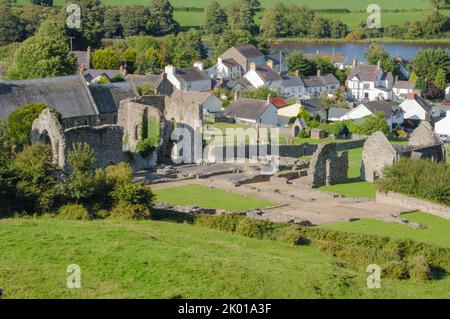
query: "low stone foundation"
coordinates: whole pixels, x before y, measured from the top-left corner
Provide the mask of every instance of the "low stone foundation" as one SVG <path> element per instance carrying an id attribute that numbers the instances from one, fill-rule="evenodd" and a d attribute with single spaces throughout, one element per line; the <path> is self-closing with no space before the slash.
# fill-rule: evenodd
<path id="1" fill-rule="evenodd" d="M 376 202 L 391 205 L 398 206 L 409 209 L 413 210 L 417 210 L 437 216 L 446 219 L 450 220 L 450 207 L 433 203 L 425 200 L 419 199 L 409 196 L 392 192 L 385 193 L 381 192 L 376 192 Z"/>

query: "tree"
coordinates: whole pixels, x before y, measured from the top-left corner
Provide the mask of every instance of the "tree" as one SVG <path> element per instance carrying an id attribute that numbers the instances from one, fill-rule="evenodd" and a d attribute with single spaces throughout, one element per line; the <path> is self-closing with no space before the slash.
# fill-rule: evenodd
<path id="1" fill-rule="evenodd" d="M 14 13 L 9 2 L 5 0 L 0 0 L 0 41 L 16 41 L 20 39 L 20 28 L 21 30 L 20 21 Z"/>
<path id="2" fill-rule="evenodd" d="M 53 6 L 53 0 L 31 0 L 31 3 L 35 5 L 37 5 L 51 7 Z"/>
<path id="3" fill-rule="evenodd" d="M 389 53 L 382 47 L 377 43 L 373 43 L 366 49 L 365 53 L 365 56 L 368 62 L 368 63 L 373 65 L 378 63 L 379 60 L 384 61 L 384 60 L 389 59 Z"/>
<path id="4" fill-rule="evenodd" d="M 330 31 L 330 37 L 335 38 L 345 38 L 349 31 L 348 28 L 348 26 L 340 20 L 333 20 L 329 23 Z"/>
<path id="5" fill-rule="evenodd" d="M 150 17 L 153 24 L 152 29 L 152 34 L 157 36 L 168 35 L 166 34 L 176 33 L 179 29 L 179 24 L 174 20 L 173 15 L 174 9 L 168 0 L 150 0 L 150 7 L 149 9 L 150 13 Z"/>
<path id="6" fill-rule="evenodd" d="M 278 95 L 278 91 L 271 89 L 267 87 L 261 87 L 253 91 L 246 91 L 242 92 L 242 96 L 248 98 L 262 100 L 267 100 L 269 95 L 273 97 L 279 96 Z"/>
<path id="7" fill-rule="evenodd" d="M 148 33 L 151 29 L 153 27 L 153 23 L 151 21 L 150 13 L 149 9 L 143 6 L 123 6 L 120 11 L 120 23 L 122 30 L 123 36 L 126 37 L 140 35 L 144 35 Z"/>
<path id="8" fill-rule="evenodd" d="M 432 13 L 420 24 L 422 24 L 422 28 L 425 32 L 425 34 L 430 35 L 436 35 L 440 33 L 448 31 L 450 23 L 449 22 L 449 18 L 441 14 L 437 11 L 436 11 Z"/>
<path id="9" fill-rule="evenodd" d="M 226 14 L 224 10 L 217 1 L 213 0 L 209 0 L 207 5 L 205 9 L 204 26 L 206 31 L 210 34 L 216 35 L 222 33 L 226 27 L 228 19 Z"/>
<path id="10" fill-rule="evenodd" d="M 444 90 L 447 88 L 447 72 L 443 69 L 438 69 L 434 83 L 434 85 L 438 88 Z"/>
<path id="11" fill-rule="evenodd" d="M 436 85 L 432 82 L 434 81 L 428 81 L 426 90 L 425 95 L 426 98 L 432 100 L 439 99 L 443 99 L 445 95 L 445 90 L 435 86 Z"/>
<path id="12" fill-rule="evenodd" d="M 95 47 L 99 47 L 104 34 L 103 27 L 105 9 L 100 0 L 66 0 L 66 4 L 76 4 L 80 6 L 81 12 L 81 29 L 69 29 L 69 35 L 76 37 L 75 38 L 74 44 L 82 50 L 88 46 Z"/>
<path id="13" fill-rule="evenodd" d="M 369 116 L 366 117 L 361 127 L 362 131 L 362 134 L 369 135 L 370 135 L 380 130 L 383 134 L 388 135 L 389 133 L 389 127 L 387 122 L 385 118 L 385 114 L 382 112 L 378 112 L 373 115 Z"/>
<path id="14" fill-rule="evenodd" d="M 9 69 L 7 74 L 10 79 L 27 79 L 69 75 L 74 73 L 77 67 L 76 59 L 73 55 L 69 55 L 69 48 L 67 42 L 64 22 L 60 20 L 46 20 L 39 29 L 38 34 L 24 41 L 22 45 L 16 51 L 12 65 Z"/>
<path id="15" fill-rule="evenodd" d="M 292 72 L 299 71 L 302 76 L 307 76 L 312 75 L 316 73 L 316 67 L 315 63 L 309 60 L 303 56 L 300 52 L 296 51 L 292 53 L 292 54 L 288 56 L 287 61 L 288 70 Z"/>
<path id="16" fill-rule="evenodd" d="M 310 33 L 310 37 L 315 38 L 325 38 L 330 37 L 331 31 L 330 26 L 328 20 L 322 17 L 318 16 L 315 16 L 311 24 Z"/>
<path id="17" fill-rule="evenodd" d="M 321 57 L 317 59 L 314 61 L 316 65 L 316 69 L 321 71 L 322 74 L 334 74 L 336 71 L 336 69 L 333 64 L 327 56 L 323 57 Z"/>
<path id="18" fill-rule="evenodd" d="M 121 9 L 119 9 L 119 7 L 112 6 L 108 6 L 105 11 L 104 21 L 103 25 L 104 31 L 104 37 L 107 38 L 111 38 L 118 37 L 123 35 L 122 30 L 122 26 L 120 21 L 121 15 Z M 124 9 L 123 7 L 122 10 Z"/>
<path id="19" fill-rule="evenodd" d="M 45 109 L 49 107 L 46 104 L 35 103 L 26 105 L 16 110 L 9 114 L 6 129 L 9 142 L 16 146 L 17 149 L 22 149 L 24 145 L 30 144 L 30 136 L 33 122 L 41 113 Z"/>
<path id="20" fill-rule="evenodd" d="M 67 157 L 67 161 L 70 168 L 70 172 L 68 177 L 66 180 L 66 186 L 69 197 L 75 200 L 76 204 L 78 204 L 80 200 L 86 200 L 95 194 L 96 188 L 95 178 L 93 173 L 96 162 L 95 152 L 91 149 L 87 143 L 74 143 L 68 152 Z"/>
<path id="21" fill-rule="evenodd" d="M 235 0 L 228 6 L 228 13 L 230 26 L 232 30 L 246 30 L 251 32 L 254 28 L 254 18 L 256 13 L 255 11 L 254 4 L 252 0 Z"/>
<path id="22" fill-rule="evenodd" d="M 445 0 L 429 0 L 430 3 L 435 10 L 438 10 L 446 7 L 447 1 Z"/>
<path id="23" fill-rule="evenodd" d="M 422 37 L 424 33 L 422 26 L 420 22 L 413 22 L 409 24 L 408 29 L 408 33 L 407 31 L 408 38 L 414 39 Z"/>
<path id="24" fill-rule="evenodd" d="M 107 49 L 99 49 L 94 51 L 92 55 L 92 63 L 94 68 L 97 69 L 110 69 L 112 70 L 118 68 L 120 63 L 119 58 L 117 54 L 114 50 L 110 48 L 105 48 Z"/>
<path id="25" fill-rule="evenodd" d="M 261 20 L 260 30 L 267 38 L 286 37 L 292 35 L 292 31 L 291 27 L 289 23 L 289 13 L 288 8 L 285 4 L 281 3 L 277 3 L 267 10 L 265 10 Z"/>
<path id="26" fill-rule="evenodd" d="M 144 53 L 146 54 L 141 54 L 137 55 L 135 65 L 137 73 L 142 74 L 151 73 L 155 73 L 161 70 L 164 66 L 164 58 L 161 54 L 160 51 L 154 48 L 150 48 Z"/>
<path id="27" fill-rule="evenodd" d="M 450 58 L 448 55 L 448 50 L 443 50 L 439 48 L 435 50 L 430 48 L 425 50 L 420 49 L 412 63 L 412 70 L 418 77 L 428 81 L 429 80 L 434 80 L 439 69 L 446 71 L 448 77 L 450 73 Z M 447 82 L 450 80 L 447 78 Z"/>

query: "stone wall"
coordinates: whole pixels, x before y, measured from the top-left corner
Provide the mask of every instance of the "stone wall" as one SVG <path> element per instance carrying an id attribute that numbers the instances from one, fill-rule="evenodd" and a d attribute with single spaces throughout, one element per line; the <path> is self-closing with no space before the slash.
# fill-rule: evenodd
<path id="1" fill-rule="evenodd" d="M 348 151 L 343 152 L 341 156 L 337 156 L 337 147 L 336 143 L 323 143 L 318 146 L 317 150 L 313 155 L 308 172 L 309 185 L 314 188 L 327 185 L 332 185 L 344 182 L 348 179 Z"/>
<path id="2" fill-rule="evenodd" d="M 96 166 L 99 167 L 103 167 L 125 161 L 124 151 L 122 151 L 123 129 L 116 125 L 103 125 L 93 127 L 87 126 L 83 126 L 71 128 L 65 131 L 66 149 L 66 154 L 71 149 L 73 144 L 79 142 L 86 142 L 95 152 L 97 161 Z"/>
<path id="3" fill-rule="evenodd" d="M 376 202 L 390 205 L 397 206 L 408 209 L 421 211 L 443 218 L 450 220 L 450 207 L 433 203 L 425 200 L 420 199 L 405 195 L 392 192 L 385 193 L 381 192 L 376 192 Z"/>

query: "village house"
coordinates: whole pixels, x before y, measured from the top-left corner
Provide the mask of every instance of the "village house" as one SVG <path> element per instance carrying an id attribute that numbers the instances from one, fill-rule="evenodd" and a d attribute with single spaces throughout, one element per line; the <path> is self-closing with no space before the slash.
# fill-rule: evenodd
<path id="1" fill-rule="evenodd" d="M 402 101 L 406 99 L 408 94 L 414 90 L 415 84 L 408 81 L 398 81 L 398 79 L 397 78 L 393 86 L 393 94 L 394 100 L 398 101 Z"/>
<path id="2" fill-rule="evenodd" d="M 321 58 L 325 58 L 329 60 L 337 69 L 345 69 L 347 60 L 347 57 L 339 53 L 332 52 L 330 53 L 323 53 L 319 51 L 316 51 L 316 53 L 304 53 L 303 56 L 310 60 L 316 60 Z"/>
<path id="3" fill-rule="evenodd" d="M 295 75 L 294 76 L 286 75 L 282 77 L 282 82 L 279 89 L 282 96 L 289 99 L 290 98 L 299 98 L 303 96 L 305 92 L 305 85 L 303 81 L 300 77 L 299 71 L 295 71 Z"/>
<path id="4" fill-rule="evenodd" d="M 356 60 L 353 63 L 353 67 L 346 84 L 348 91 L 349 98 L 360 101 L 393 100 L 392 91 L 394 80 L 393 76 L 391 72 L 384 72 L 381 66 L 381 61 L 378 61 L 377 65 L 364 65 L 358 64 Z"/>
<path id="5" fill-rule="evenodd" d="M 422 121 L 426 121 L 430 122 L 432 117 L 432 106 L 424 99 L 413 92 L 408 92 L 407 97 L 400 105 L 401 108 L 404 112 L 405 125 L 412 128 L 417 127 Z"/>
<path id="6" fill-rule="evenodd" d="M 243 87 L 240 81 L 232 79 L 227 79 L 222 78 L 218 79 L 212 79 L 212 89 L 223 89 L 229 91 L 241 91 Z"/>
<path id="7" fill-rule="evenodd" d="M 88 84 L 94 83 L 98 83 L 100 82 L 102 77 L 107 79 L 109 81 L 113 81 L 119 77 L 121 76 L 124 81 L 127 74 L 127 73 L 125 69 L 122 65 L 120 68 L 116 70 L 102 69 L 89 69 L 81 70 L 80 68 L 80 72 L 84 77 L 85 79 Z"/>
<path id="8" fill-rule="evenodd" d="M 178 69 L 175 66 L 169 65 L 165 67 L 165 72 L 167 75 L 167 79 L 172 83 L 175 88 L 179 90 L 196 91 L 211 91 L 211 78 L 207 76 L 204 70 L 204 64 L 201 62 L 195 62 L 193 67 L 182 68 Z"/>
<path id="9" fill-rule="evenodd" d="M 312 76 L 302 77 L 303 82 L 305 86 L 304 89 L 305 94 L 312 95 L 317 95 L 326 94 L 335 91 L 339 88 L 340 84 L 339 80 L 332 74 L 328 74 L 324 75 L 321 74 L 321 70 L 317 70 L 317 75 Z"/>
<path id="10" fill-rule="evenodd" d="M 271 60 L 269 60 L 266 65 L 257 65 L 253 61 L 250 66 L 250 70 L 244 75 L 244 79 L 246 79 L 254 88 L 267 87 L 277 89 L 279 88 L 283 81 L 281 75 L 277 72 L 273 70 L 273 66 Z"/>
<path id="11" fill-rule="evenodd" d="M 352 120 L 360 122 L 366 117 L 375 115 L 377 113 L 384 113 L 388 125 L 391 132 L 403 124 L 404 120 L 404 112 L 397 102 L 389 101 L 365 101 L 344 115 L 338 120 Z"/>
<path id="12" fill-rule="evenodd" d="M 330 122 L 335 122 L 341 120 L 345 115 L 351 111 L 350 109 L 338 107 L 330 107 L 327 112 L 327 121 Z"/>
<path id="13" fill-rule="evenodd" d="M 297 103 L 277 109 L 278 124 L 284 125 L 288 124 L 291 119 L 298 116 L 299 113 L 302 107 L 298 100 Z"/>
<path id="14" fill-rule="evenodd" d="M 153 94 L 160 95 L 168 96 L 172 95 L 173 91 L 174 91 L 174 87 L 171 82 L 167 78 L 167 73 L 162 73 L 161 75 L 153 74 L 142 75 L 134 74 L 129 74 L 126 76 L 126 80 L 132 83 L 132 84 L 136 90 L 144 90 L 150 89 Z"/>
<path id="15" fill-rule="evenodd" d="M 245 98 L 240 98 L 234 101 L 227 107 L 225 111 L 225 115 L 234 118 L 236 122 L 240 122 L 252 124 L 263 124 L 275 126 L 277 125 L 277 110 L 275 106 L 270 102 L 270 97 L 266 100 L 260 100 Z"/>
<path id="16" fill-rule="evenodd" d="M 185 103 L 192 103 L 202 107 L 204 113 L 217 113 L 222 111 L 222 101 L 212 93 L 208 92 L 185 91 L 181 90 L 176 90 L 171 96 L 174 101 L 182 101 Z"/>
<path id="17" fill-rule="evenodd" d="M 435 123 L 435 132 L 440 136 L 450 137 L 450 111 L 449 109 L 446 113 L 446 116 L 442 119 Z"/>
<path id="18" fill-rule="evenodd" d="M 255 63 L 255 65 L 266 65 L 266 59 L 264 54 L 254 46 L 250 44 L 245 45 L 234 46 L 229 49 L 223 53 L 220 57 L 222 62 L 228 60 L 228 62 L 232 63 L 234 68 L 236 62 L 241 68 L 241 75 L 242 75 L 248 72 L 252 63 Z M 231 68 L 228 73 L 232 73 Z"/>

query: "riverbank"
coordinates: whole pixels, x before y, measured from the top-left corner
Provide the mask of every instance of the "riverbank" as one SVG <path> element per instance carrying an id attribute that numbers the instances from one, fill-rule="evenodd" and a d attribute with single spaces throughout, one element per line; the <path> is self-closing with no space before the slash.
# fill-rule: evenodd
<path id="1" fill-rule="evenodd" d="M 316 39 L 295 37 L 293 38 L 275 38 L 269 39 L 269 42 L 276 45 L 283 44 L 301 43 L 330 44 L 338 44 L 353 43 L 357 44 L 359 43 L 364 44 L 376 42 L 381 44 L 385 43 L 386 44 L 450 44 L 450 38 L 424 39 L 406 39 L 384 38 L 373 38 L 351 41 L 344 38 L 334 39 L 336 38 L 324 38 Z"/>

